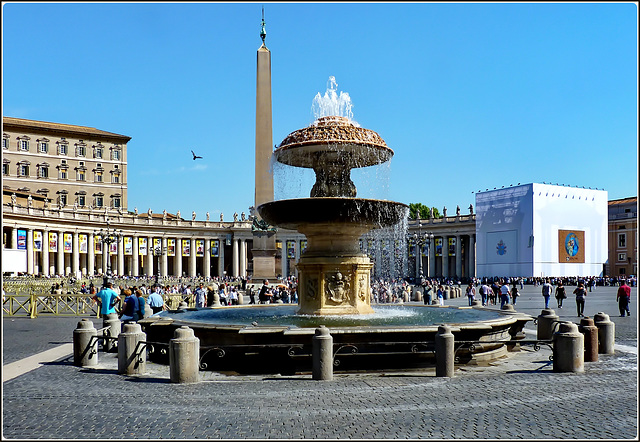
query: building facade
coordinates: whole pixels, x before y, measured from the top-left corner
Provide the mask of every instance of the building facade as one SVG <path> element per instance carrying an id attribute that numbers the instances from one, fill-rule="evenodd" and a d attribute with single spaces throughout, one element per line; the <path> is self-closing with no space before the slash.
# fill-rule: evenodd
<path id="1" fill-rule="evenodd" d="M 608 260 L 605 272 L 612 277 L 624 277 L 632 275 L 637 275 L 637 252 L 638 248 L 637 225 L 637 197 L 608 201 L 609 248 L 608 253 Z"/>
<path id="2" fill-rule="evenodd" d="M 88 127 L 22 119 L 7 117 L 3 117 L 2 151 L 3 155 L 3 187 L 42 196 L 48 199 L 51 204 L 61 207 L 74 206 L 82 212 L 91 208 L 100 208 L 127 209 L 127 147 L 130 137 Z"/>

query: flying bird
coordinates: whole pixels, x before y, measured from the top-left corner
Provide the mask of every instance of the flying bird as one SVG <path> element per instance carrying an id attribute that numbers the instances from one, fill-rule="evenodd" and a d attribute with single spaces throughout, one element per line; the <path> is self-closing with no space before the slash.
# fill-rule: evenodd
<path id="1" fill-rule="evenodd" d="M 203 159 L 203 157 L 202 156 L 198 156 L 195 154 L 193 150 L 191 150 L 191 152 L 193 156 L 193 160 L 199 159 Z"/>

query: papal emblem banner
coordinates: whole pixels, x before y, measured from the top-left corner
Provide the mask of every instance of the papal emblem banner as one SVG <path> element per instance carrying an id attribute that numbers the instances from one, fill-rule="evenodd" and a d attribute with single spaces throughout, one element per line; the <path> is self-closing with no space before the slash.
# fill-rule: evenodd
<path id="1" fill-rule="evenodd" d="M 448 255 L 451 256 L 455 256 L 456 254 L 455 247 L 456 249 L 456 238 L 454 237 L 450 237 L 452 238 L 448 238 Z"/>
<path id="2" fill-rule="evenodd" d="M 190 240 L 188 239 L 183 239 L 182 242 L 182 256 L 185 257 L 189 257 L 190 255 Z"/>
<path id="3" fill-rule="evenodd" d="M 195 241 L 196 249 L 196 257 L 203 257 L 204 255 L 204 240 L 197 240 Z"/>
<path id="4" fill-rule="evenodd" d="M 100 237 L 99 236 L 95 236 L 94 239 L 94 253 L 98 254 L 102 252 L 102 242 Z"/>
<path id="5" fill-rule="evenodd" d="M 86 254 L 88 250 L 88 235 L 84 234 L 80 234 L 78 238 L 79 238 L 79 253 L 81 253 Z"/>
<path id="6" fill-rule="evenodd" d="M 147 255 L 147 238 L 138 238 L 139 244 L 139 255 Z"/>
<path id="7" fill-rule="evenodd" d="M 57 252 L 58 243 L 57 242 L 58 238 L 57 237 L 57 233 L 55 232 L 49 232 L 49 252 Z"/>
<path id="8" fill-rule="evenodd" d="M 211 244 L 210 255 L 212 257 L 218 257 L 219 255 L 219 253 L 220 241 L 216 239 L 217 240 L 211 240 Z"/>
<path id="9" fill-rule="evenodd" d="M 42 251 L 42 232 L 38 231 L 34 231 L 33 236 L 33 241 L 34 251 Z"/>
<path id="10" fill-rule="evenodd" d="M 442 248 L 443 242 L 442 238 L 436 238 L 435 241 L 435 256 L 442 256 Z"/>
<path id="11" fill-rule="evenodd" d="M 167 256 L 175 256 L 175 248 L 176 244 L 175 239 L 168 239 L 167 242 Z"/>
<path id="12" fill-rule="evenodd" d="M 133 253 L 133 238 L 131 237 L 124 237 L 124 254 L 127 255 L 132 255 Z"/>
<path id="13" fill-rule="evenodd" d="M 291 240 L 287 240 L 286 242 L 287 254 L 287 258 L 290 259 L 294 259 L 295 257 L 295 241 Z"/>
<path id="14" fill-rule="evenodd" d="M 72 234 L 68 233 L 64 233 L 63 235 L 64 241 L 64 253 L 68 253 L 72 252 Z"/>

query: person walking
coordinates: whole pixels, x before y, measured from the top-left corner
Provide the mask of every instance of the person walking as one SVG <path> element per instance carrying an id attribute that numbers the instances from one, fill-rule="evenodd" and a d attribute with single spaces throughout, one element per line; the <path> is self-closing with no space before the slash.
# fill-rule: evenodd
<path id="1" fill-rule="evenodd" d="M 439 305 L 444 306 L 444 289 L 443 285 L 439 285 L 437 291 L 437 297 Z"/>
<path id="2" fill-rule="evenodd" d="M 631 289 L 625 280 L 619 288 L 617 292 L 617 299 L 621 318 L 625 316 L 625 311 L 627 316 L 630 316 L 630 306 L 629 308 L 631 293 Z"/>
<path id="3" fill-rule="evenodd" d="M 563 306 L 563 300 L 566 299 L 566 290 L 561 280 L 559 280 L 557 288 L 556 286 L 555 296 L 557 303 L 558 308 L 561 309 Z"/>
<path id="4" fill-rule="evenodd" d="M 160 289 L 157 285 L 155 289 L 149 296 L 147 300 L 150 307 L 154 315 L 155 314 L 163 310 L 164 306 L 164 301 L 162 295 L 159 293 Z"/>
<path id="5" fill-rule="evenodd" d="M 505 305 L 509 304 L 510 292 L 509 286 L 508 286 L 506 282 L 502 281 L 501 280 L 500 293 L 500 302 L 501 302 L 500 306 L 501 310 Z"/>
<path id="6" fill-rule="evenodd" d="M 468 298 L 468 305 L 471 306 L 473 305 L 473 301 L 475 300 L 475 296 L 476 292 L 474 285 L 473 287 L 473 282 L 469 282 L 469 283 L 466 289 L 466 295 Z"/>
<path id="7" fill-rule="evenodd" d="M 94 302 L 97 302 L 100 306 L 100 313 L 102 318 L 106 318 L 108 314 L 116 312 L 115 308 L 116 304 L 120 302 L 120 298 L 117 294 L 113 289 L 113 282 L 107 282 L 103 288 L 92 298 Z"/>
<path id="8" fill-rule="evenodd" d="M 542 286 L 542 296 L 544 297 L 545 305 L 545 309 L 549 309 L 549 303 L 551 295 L 553 291 L 553 288 L 551 284 L 549 279 L 546 279 L 543 285 Z"/>
<path id="9" fill-rule="evenodd" d="M 196 288 L 195 293 L 195 304 L 197 308 L 204 308 L 206 305 L 207 298 L 207 294 L 203 283 L 200 283 L 198 288 Z"/>
<path id="10" fill-rule="evenodd" d="M 519 291 L 517 286 L 517 282 L 514 280 L 512 283 L 511 293 L 511 297 L 512 303 L 515 307 L 517 300 L 517 299 L 519 296 Z"/>
<path id="11" fill-rule="evenodd" d="M 585 300 L 587 293 L 582 282 L 579 282 L 577 288 L 572 292 L 576 295 L 576 299 L 577 311 L 578 317 L 584 317 L 584 312 Z"/>

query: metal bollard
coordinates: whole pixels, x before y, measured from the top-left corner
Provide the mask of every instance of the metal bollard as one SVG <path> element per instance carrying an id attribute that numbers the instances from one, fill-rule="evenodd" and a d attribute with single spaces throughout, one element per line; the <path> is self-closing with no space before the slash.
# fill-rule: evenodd
<path id="1" fill-rule="evenodd" d="M 98 365 L 98 345 L 97 332 L 91 320 L 86 318 L 84 318 L 77 323 L 77 327 L 73 333 L 74 365 L 82 367 L 93 366 Z"/>
<path id="2" fill-rule="evenodd" d="M 104 335 L 103 346 L 103 350 L 107 352 L 113 351 L 117 347 L 116 342 L 118 337 L 121 331 L 121 322 L 119 318 L 117 313 L 110 313 L 104 318 L 103 323 L 103 328 L 108 327 L 104 332 L 103 337 Z"/>
<path id="3" fill-rule="evenodd" d="M 140 342 L 146 340 L 146 334 L 142 332 L 140 324 L 134 323 L 128 323 L 124 325 L 123 331 L 118 337 L 118 374 L 127 374 L 127 375 L 144 373 L 146 370 L 146 350 Z"/>
<path id="4" fill-rule="evenodd" d="M 554 343 L 553 350 L 553 372 L 584 372 L 584 336 L 579 332 L 576 324 L 569 322 L 560 322 L 558 331 L 553 336 Z"/>
<path id="5" fill-rule="evenodd" d="M 579 331 L 584 335 L 584 362 L 594 362 L 598 361 L 598 329 L 594 324 L 594 320 L 588 317 L 585 317 L 580 320 Z"/>
<path id="6" fill-rule="evenodd" d="M 200 340 L 194 335 L 194 331 L 189 327 L 183 326 L 175 330 L 174 334 L 174 338 L 170 340 L 169 352 L 170 364 L 170 381 L 174 383 L 195 383 L 199 381 L 199 362 Z"/>
<path id="7" fill-rule="evenodd" d="M 327 327 L 323 325 L 315 329 L 315 335 L 312 339 L 312 376 L 313 380 L 333 380 L 333 339 Z"/>
<path id="8" fill-rule="evenodd" d="M 615 323 L 609 320 L 609 315 L 599 311 L 594 317 L 594 324 L 598 330 L 598 352 L 602 354 L 614 354 L 615 352 L 614 348 L 615 342 Z"/>
<path id="9" fill-rule="evenodd" d="M 541 313 L 537 318 L 537 340 L 546 340 L 551 339 L 553 335 L 553 331 L 554 323 L 558 322 L 559 318 L 552 309 L 543 309 Z"/>
<path id="10" fill-rule="evenodd" d="M 436 377 L 454 377 L 454 366 L 455 362 L 454 355 L 454 337 L 449 326 L 445 325 L 439 325 L 437 333 L 435 337 L 436 357 Z"/>

